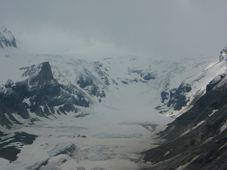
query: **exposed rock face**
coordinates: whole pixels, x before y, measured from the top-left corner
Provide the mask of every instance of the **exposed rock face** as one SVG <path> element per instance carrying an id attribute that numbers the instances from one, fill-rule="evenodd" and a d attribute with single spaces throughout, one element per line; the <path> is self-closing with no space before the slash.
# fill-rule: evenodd
<path id="1" fill-rule="evenodd" d="M 169 98 L 169 93 L 165 91 L 162 91 L 161 93 L 162 103 L 165 103 L 163 102 Z"/>
<path id="2" fill-rule="evenodd" d="M 0 48 L 9 47 L 14 47 L 16 48 L 17 46 L 15 37 L 14 37 L 10 31 L 5 28 L 0 28 Z"/>
<path id="3" fill-rule="evenodd" d="M 84 76 L 82 74 L 77 82 L 78 85 L 82 88 L 87 91 L 89 95 L 93 96 L 102 97 L 100 98 L 106 97 L 105 91 L 104 90 L 99 88 L 97 84 L 89 77 L 86 77 Z M 109 83 L 108 78 L 106 82 L 105 80 L 105 82 Z"/>
<path id="4" fill-rule="evenodd" d="M 30 134 L 23 132 L 15 132 L 12 137 L 7 138 L 2 140 L 1 138 L 0 149 L 0 157 L 6 159 L 10 161 L 14 161 L 18 158 L 17 155 L 19 152 L 20 154 L 20 148 L 16 147 L 19 145 L 19 146 L 28 145 L 32 144 L 37 137 L 38 136 Z"/>
<path id="5" fill-rule="evenodd" d="M 226 169 L 227 165 L 227 147 L 226 143 L 227 133 L 226 123 L 227 119 L 227 78 L 224 74 L 219 76 L 219 79 L 216 78 L 207 85 L 207 92 L 196 102 L 192 108 L 180 116 L 173 122 L 161 133 L 161 137 L 168 140 L 167 142 L 160 146 L 151 150 L 144 152 L 145 156 L 144 159 L 153 163 L 160 163 L 156 165 L 150 169 L 157 169 L 161 170 L 168 169 L 176 169 L 181 166 L 186 165 L 183 169 L 188 170 L 208 170 L 206 169 L 219 170 Z"/>
<path id="6" fill-rule="evenodd" d="M 206 92 L 207 92 L 211 91 L 213 87 L 214 87 L 223 80 L 223 78 L 227 77 L 226 76 L 225 72 L 224 74 L 219 75 L 214 78 L 206 87 Z"/>
<path id="7" fill-rule="evenodd" d="M 53 75 L 52 74 L 51 67 L 49 63 L 50 62 L 46 62 L 42 63 L 41 69 L 38 75 L 31 80 L 31 81 L 29 82 L 33 84 L 37 82 L 39 87 L 44 85 L 44 83 L 48 83 L 52 81 L 54 81 Z"/>
<path id="8" fill-rule="evenodd" d="M 155 79 L 157 75 L 154 73 L 150 72 L 145 75 L 143 77 L 144 80 L 148 80 Z"/>
<path id="9" fill-rule="evenodd" d="M 186 106 L 187 102 L 187 97 L 186 99 L 185 93 L 187 93 L 191 91 L 191 86 L 189 84 L 185 84 L 183 83 L 176 89 L 174 89 L 170 90 L 170 99 L 167 104 L 168 107 L 173 106 L 174 110 L 181 110 L 183 106 Z"/>
<path id="10" fill-rule="evenodd" d="M 140 75 L 141 78 L 144 78 L 142 79 L 146 81 L 153 80 L 157 77 L 157 72 L 151 72 L 151 70 L 149 69 L 145 71 L 141 70 L 134 69 L 130 69 L 128 70 L 129 74 L 131 73 L 135 73 Z"/>
<path id="11" fill-rule="evenodd" d="M 187 97 L 187 93 L 189 93 L 192 89 L 191 85 L 187 83 L 183 82 L 182 82 L 180 86 L 178 88 L 174 88 L 168 91 L 162 91 L 161 94 L 161 101 L 163 104 L 162 106 L 158 106 L 154 109 L 160 110 L 159 113 L 163 113 L 169 110 L 167 109 L 169 108 L 173 108 L 173 110 L 177 110 L 177 111 L 181 110 L 184 106 L 187 106 L 187 104 L 189 101 L 189 97 Z M 166 106 L 168 107 L 165 107 Z"/>
<path id="12" fill-rule="evenodd" d="M 35 71 L 30 70 L 27 68 L 22 68 L 28 70 L 24 73 L 32 75 L 32 76 L 24 81 L 15 83 L 15 85 L 12 81 L 8 81 L 5 86 L 5 91 L 0 92 L 0 121 L 1 125 L 10 128 L 13 123 L 19 123 L 14 117 L 11 113 L 15 113 L 26 119 L 30 119 L 29 111 L 34 113 L 39 116 L 46 117 L 52 114 L 61 113 L 65 114 L 70 111 L 77 112 L 76 105 L 80 106 L 89 107 L 89 101 L 84 97 L 82 93 L 73 87 L 66 87 L 60 84 L 54 79 L 49 62 L 45 62 L 37 66 L 37 74 L 35 74 Z M 35 66 L 32 68 L 35 69 Z"/>

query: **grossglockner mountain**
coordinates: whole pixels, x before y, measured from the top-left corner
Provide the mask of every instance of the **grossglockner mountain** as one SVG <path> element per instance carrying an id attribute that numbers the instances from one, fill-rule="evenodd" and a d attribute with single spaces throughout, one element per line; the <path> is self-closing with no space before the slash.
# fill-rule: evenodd
<path id="1" fill-rule="evenodd" d="M 32 50 L 28 51 L 26 46 L 18 41 L 7 28 L 1 28 L 0 33 L 0 162 L 2 169 L 28 169 L 32 170 L 59 169 L 93 170 L 158 169 L 226 169 L 226 107 L 227 77 L 226 68 L 227 46 L 216 57 L 187 58 L 176 60 L 149 57 L 127 56 L 97 59 L 93 57 L 67 53 L 51 54 L 33 52 Z"/>

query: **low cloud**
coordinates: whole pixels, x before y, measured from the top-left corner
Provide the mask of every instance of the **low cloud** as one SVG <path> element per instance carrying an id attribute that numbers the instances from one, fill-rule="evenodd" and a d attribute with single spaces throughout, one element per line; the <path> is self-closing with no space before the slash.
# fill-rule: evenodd
<path id="1" fill-rule="evenodd" d="M 31 42 L 35 45 L 51 52 L 63 52 L 68 51 L 82 53 L 95 53 L 98 55 L 112 55 L 115 51 L 115 55 L 122 55 L 131 54 L 145 56 L 157 56 L 165 58 L 174 57 L 178 58 L 185 57 L 212 56 L 217 56 L 219 51 L 227 44 L 227 24 L 225 21 L 227 14 L 227 1 L 221 0 L 216 2 L 212 1 L 177 0 L 169 1 L 149 1 L 145 0 L 139 1 L 126 0 L 122 1 L 118 0 L 110 1 L 99 0 L 95 1 L 50 1 L 27 1 L 23 0 L 19 1 L 10 1 L 0 1 L 0 16 L 1 24 L 9 28 L 13 32 L 16 37 L 22 41 Z"/>

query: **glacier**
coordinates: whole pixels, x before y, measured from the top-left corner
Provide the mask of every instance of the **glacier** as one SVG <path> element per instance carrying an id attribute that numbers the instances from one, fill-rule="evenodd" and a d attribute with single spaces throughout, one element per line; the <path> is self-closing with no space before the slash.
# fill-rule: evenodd
<path id="1" fill-rule="evenodd" d="M 226 78 L 220 79 L 226 72 L 225 49 L 221 54 L 221 59 L 217 57 L 187 58 L 176 61 L 152 57 L 126 56 L 98 59 L 90 57 L 84 57 L 79 54 L 56 54 L 34 53 L 27 50 L 17 41 L 17 48 L 0 48 L 0 93 L 3 97 L 14 93 L 18 82 L 28 82 L 28 88 L 37 91 L 44 88 L 43 84 L 49 84 L 48 89 L 57 86 L 60 92 L 55 97 L 52 106 L 47 102 L 38 105 L 39 99 L 37 93 L 26 96 L 20 100 L 27 112 L 26 119 L 15 111 L 11 113 L 12 117 L 3 114 L 10 123 L 10 128 L 0 125 L 0 135 L 1 141 L 6 139 L 10 140 L 14 133 L 22 132 L 37 136 L 33 142 L 28 144 L 22 143 L 15 145 L 20 151 L 17 155 L 17 159 L 13 161 L 0 157 L 0 165 L 5 169 L 53 169 L 83 169 L 88 170 L 92 169 L 121 170 L 129 169 L 133 170 L 149 166 L 149 163 L 144 163 L 140 152 L 156 147 L 163 141 L 157 138 L 157 133 L 165 129 L 169 123 L 193 106 L 197 96 L 202 96 L 206 91 L 207 84 L 216 76 L 211 84 L 212 88 L 219 80 L 226 84 Z M 177 96 L 185 97 L 185 102 L 179 110 L 174 109 L 178 101 Z M 46 114 L 40 115 L 31 109 L 36 103 L 39 111 Z M 48 76 L 41 72 L 44 65 L 48 65 Z M 49 94 L 44 93 L 41 99 L 51 101 Z M 84 99 L 89 105 L 78 104 L 74 101 L 80 101 Z M 196 129 L 203 123 L 202 121 L 192 128 Z M 216 110 L 212 110 L 211 116 L 216 114 Z M 226 123 L 221 129 L 226 129 Z M 4 147 L 10 147 L 10 143 Z"/>

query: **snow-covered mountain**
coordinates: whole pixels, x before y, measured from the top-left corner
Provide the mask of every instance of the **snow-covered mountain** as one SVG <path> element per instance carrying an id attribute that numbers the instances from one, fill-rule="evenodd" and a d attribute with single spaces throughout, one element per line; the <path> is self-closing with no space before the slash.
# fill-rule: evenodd
<path id="1" fill-rule="evenodd" d="M 0 51 L 0 125 L 1 146 L 0 163 L 7 169 L 71 169 L 119 169 L 137 169 L 149 165 L 139 162 L 141 152 L 155 146 L 150 145 L 152 135 L 164 128 L 177 117 L 176 122 L 184 112 L 193 108 L 200 99 L 225 79 L 226 61 L 226 47 L 222 50 L 219 58 L 185 58 L 177 61 L 134 56 L 128 56 L 98 59 L 86 57 L 79 54 L 39 54 L 24 50 L 23 44 L 16 44 L 16 40 L 10 31 L 4 28 L 0 32 L 0 36 L 4 37 L 4 42 L 11 42 L 11 46 L 4 44 Z M 175 133 L 181 135 L 188 130 L 188 126 Z M 161 135 L 166 136 L 170 133 L 167 128 Z M 175 127 L 174 122 L 168 127 Z M 146 157 L 147 162 L 151 159 Z M 12 161 L 10 164 L 7 160 Z"/>
<path id="2" fill-rule="evenodd" d="M 16 40 L 12 33 L 6 28 L 5 27 L 1 27 L 0 30 L 0 48 L 11 47 L 17 48 L 15 47 L 17 47 Z"/>
<path id="3" fill-rule="evenodd" d="M 8 67 L 3 71 L 7 73 L 5 80 L 3 77 L 1 87 L 2 101 L 3 105 L 9 106 L 15 110 L 5 109 L 1 113 L 5 119 L 9 118 L 14 122 L 16 122 L 12 115 L 14 113 L 28 119 L 33 117 L 29 116 L 29 111 L 40 116 L 52 116 L 56 113 L 65 113 L 65 105 L 74 104 L 67 111 L 78 110 L 73 107 L 94 105 L 101 102 L 106 105 L 111 105 L 112 97 L 123 89 L 136 86 L 140 93 L 146 96 L 145 102 L 150 105 L 152 109 L 162 103 L 161 102 L 162 93 L 168 91 L 173 92 L 172 88 L 176 87 L 180 83 L 179 78 L 187 77 L 194 74 L 205 67 L 210 62 L 205 60 L 203 62 L 195 60 L 184 60 L 176 62 L 175 61 L 155 60 L 150 58 L 142 59 L 144 58 L 129 57 L 107 58 L 97 61 L 89 61 L 73 58 L 73 56 L 49 55 L 41 54 L 30 56 L 24 58 L 20 58 L 20 63 L 16 69 L 14 64 L 12 69 L 16 71 L 16 80 L 14 72 L 10 76 L 11 67 Z M 2 61 L 7 63 L 3 65 L 10 65 L 11 60 L 17 59 L 14 57 L 6 57 L 2 56 Z M 7 124 L 0 122 L 9 128 L 10 119 Z M 188 72 L 194 66 L 194 72 Z M 27 63 L 23 68 L 21 63 Z M 59 98 L 62 101 L 54 101 Z M 8 98 L 15 98 L 12 100 L 8 100 Z M 5 101 L 9 101 L 6 105 Z M 24 113 L 20 112 L 24 109 Z M 13 102 L 15 99 L 17 102 Z M 9 116 L 4 116 L 6 114 Z"/>
<path id="4" fill-rule="evenodd" d="M 227 116 L 226 107 L 227 102 L 226 99 L 227 88 L 226 65 L 226 56 L 217 63 L 208 68 L 201 73 L 185 81 L 192 84 L 189 84 L 190 90 L 184 92 L 182 95 L 187 96 L 193 95 L 191 102 L 186 110 L 179 116 L 162 132 L 160 134 L 162 139 L 167 139 L 165 143 L 156 148 L 144 152 L 145 156 L 144 159 L 153 163 L 152 169 L 158 169 L 163 170 L 167 168 L 174 169 L 197 170 L 205 170 L 209 169 L 216 170 L 223 170 L 227 168 L 226 159 L 227 148 L 226 145 L 226 136 L 227 132 L 226 125 Z M 221 51 L 221 57 L 224 56 L 223 52 L 226 48 Z M 209 81 L 209 82 L 205 87 L 202 85 Z M 200 93 L 198 97 L 198 92 Z"/>
<path id="5" fill-rule="evenodd" d="M 225 52 L 226 48 L 226 46 L 220 53 L 219 60 L 221 57 L 221 60 L 211 63 L 202 71 L 192 76 L 188 77 L 184 80 L 180 84 L 178 88 L 173 88 L 168 91 L 163 91 L 162 93 L 162 97 L 163 105 L 156 108 L 162 110 L 159 112 L 166 112 L 171 110 L 172 112 L 175 110 L 174 114 L 172 114 L 173 117 L 177 116 L 181 114 L 193 106 L 193 105 L 200 97 L 206 93 L 207 84 L 209 84 L 213 79 L 213 83 L 216 79 L 217 81 L 221 79 L 222 75 L 226 73 L 226 59 L 227 57 Z M 176 112 L 176 110 L 178 111 L 180 112 Z"/>

